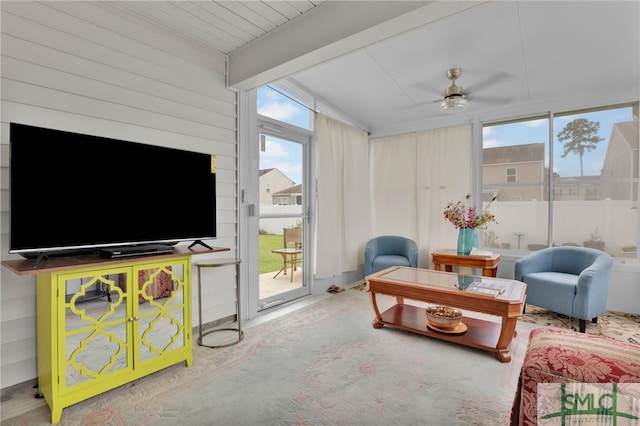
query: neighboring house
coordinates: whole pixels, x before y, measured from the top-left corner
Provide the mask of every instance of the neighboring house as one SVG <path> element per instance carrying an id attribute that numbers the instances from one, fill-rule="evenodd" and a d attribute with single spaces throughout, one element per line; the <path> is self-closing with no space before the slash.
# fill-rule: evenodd
<path id="1" fill-rule="evenodd" d="M 298 184 L 273 194 L 273 205 L 302 205 L 302 184 Z"/>
<path id="2" fill-rule="evenodd" d="M 616 123 L 613 127 L 607 152 L 603 166 L 602 173 L 602 178 L 627 178 L 631 176 L 638 176 L 639 166 L 638 162 L 639 138 L 639 127 L 638 116 L 636 112 L 634 121 Z M 637 185 L 630 183 L 602 183 L 603 198 L 610 198 L 614 200 L 637 200 Z"/>
<path id="3" fill-rule="evenodd" d="M 607 198 L 615 200 L 637 200 L 637 188 L 635 184 L 615 183 L 602 183 L 602 178 L 627 178 L 637 176 L 639 166 L 637 161 L 638 141 L 639 126 L 638 121 L 616 123 L 613 127 L 601 175 L 589 176 L 554 176 L 555 186 L 553 192 L 554 200 L 574 201 L 579 200 L 599 200 Z M 496 188 L 486 191 L 483 196 L 483 201 L 488 201 L 497 194 L 497 201 L 513 201 L 542 200 L 541 187 L 510 187 L 498 186 L 510 183 L 539 182 L 548 180 L 545 165 L 545 143 L 534 143 L 532 144 L 516 145 L 483 149 L 483 175 L 487 183 L 496 184 Z"/>
<path id="4" fill-rule="evenodd" d="M 486 183 L 500 185 L 511 183 L 532 182 L 542 182 L 545 178 L 544 152 L 545 148 L 545 143 L 526 144 L 483 149 L 483 175 Z M 483 194 L 484 201 L 488 201 L 497 195 L 497 200 L 506 201 L 542 200 L 544 196 L 541 187 L 537 186 L 525 187 L 520 186 L 512 188 L 508 187 L 496 186 L 496 188 Z"/>
<path id="5" fill-rule="evenodd" d="M 555 177 L 554 181 L 556 185 L 553 190 L 554 200 L 559 201 L 596 200 L 603 200 L 601 178 L 600 174 L 594 176 Z"/>
<path id="6" fill-rule="evenodd" d="M 264 169 L 259 171 L 259 192 L 260 190 L 259 199 L 261 205 L 282 204 L 289 204 L 287 203 L 277 203 L 274 199 L 274 194 L 291 187 L 295 185 L 295 182 L 289 178 L 277 168 L 273 168 L 269 169 Z"/>

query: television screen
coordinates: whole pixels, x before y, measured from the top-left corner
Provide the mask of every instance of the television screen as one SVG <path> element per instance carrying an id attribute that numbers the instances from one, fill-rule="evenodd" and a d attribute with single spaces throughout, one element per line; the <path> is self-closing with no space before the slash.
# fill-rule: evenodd
<path id="1" fill-rule="evenodd" d="M 181 241 L 210 239 L 216 237 L 216 216 L 215 155 L 196 152 L 11 123 L 10 128 L 10 252 L 26 255 L 68 250 L 151 244 L 174 244 Z"/>

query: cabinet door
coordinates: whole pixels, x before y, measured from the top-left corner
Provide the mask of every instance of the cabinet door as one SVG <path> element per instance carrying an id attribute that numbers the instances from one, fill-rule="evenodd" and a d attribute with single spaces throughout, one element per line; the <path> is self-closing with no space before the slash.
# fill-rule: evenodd
<path id="1" fill-rule="evenodd" d="M 191 345 L 190 304 L 188 297 L 190 293 L 188 276 L 189 260 L 173 260 L 169 262 L 135 265 L 133 272 L 133 281 L 139 283 L 131 294 L 135 294 L 134 299 L 138 301 L 134 306 L 134 333 L 136 337 L 135 364 L 143 363 L 177 351 L 183 351 Z"/>
<path id="2" fill-rule="evenodd" d="M 83 387 L 89 387 L 101 380 L 106 380 L 120 374 L 126 374 L 133 369 L 132 341 L 132 304 L 128 295 L 117 284 L 130 280 L 131 268 L 113 268 L 99 270 L 62 274 L 58 276 L 59 301 L 60 305 L 58 321 L 61 347 L 57 352 L 59 358 L 61 394 L 66 390 L 77 390 Z"/>

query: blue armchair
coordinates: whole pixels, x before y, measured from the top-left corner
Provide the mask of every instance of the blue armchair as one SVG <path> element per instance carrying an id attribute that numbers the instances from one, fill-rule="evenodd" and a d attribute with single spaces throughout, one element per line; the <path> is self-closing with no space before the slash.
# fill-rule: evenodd
<path id="1" fill-rule="evenodd" d="M 404 266 L 417 267 L 419 252 L 415 241 L 401 236 L 380 236 L 370 240 L 367 244 L 365 250 L 365 276 L 374 273 L 392 266 Z"/>
<path id="2" fill-rule="evenodd" d="M 609 284 L 613 262 L 611 256 L 600 250 L 583 247 L 561 246 L 546 248 L 527 255 L 516 261 L 514 269 L 514 279 L 527 283 L 527 291 L 526 302 L 570 317 L 579 319 L 579 330 L 584 333 L 586 329 L 586 320 L 591 319 L 593 323 L 597 323 L 597 317 L 606 311 Z"/>

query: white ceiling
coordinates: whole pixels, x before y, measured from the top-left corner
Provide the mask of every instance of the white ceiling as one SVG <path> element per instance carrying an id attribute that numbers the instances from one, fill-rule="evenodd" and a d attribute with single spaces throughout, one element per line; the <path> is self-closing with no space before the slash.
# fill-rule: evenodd
<path id="1" fill-rule="evenodd" d="M 335 59 L 326 59 L 305 69 L 290 68 L 282 73 L 318 96 L 327 104 L 351 117 L 353 122 L 376 134 L 425 127 L 425 123 L 468 119 L 472 114 L 485 117 L 516 114 L 524 108 L 539 108 L 541 112 L 551 103 L 556 108 L 589 102 L 624 102 L 640 100 L 640 0 L 627 1 L 511 1 L 467 2 L 471 7 L 460 7 L 448 16 L 423 25 L 414 21 L 388 39 L 370 44 L 365 40 L 360 41 L 362 48 L 351 46 Z M 264 45 L 266 52 L 273 35 L 309 23 L 303 19 L 335 5 L 321 1 L 162 1 L 118 3 L 141 18 L 207 50 L 229 54 L 231 58 L 249 47 L 257 51 Z M 470 103 L 469 111 L 455 117 L 445 116 L 437 109 L 445 87 L 449 85 L 444 73 L 451 67 L 462 67 L 462 77 L 456 82 L 464 88 Z M 427 15 L 412 11 L 406 15 L 421 18 Z M 415 7 L 437 2 L 414 2 Z"/>
<path id="2" fill-rule="evenodd" d="M 260 37 L 312 9 L 326 0 L 262 1 L 251 0 L 245 1 L 177 0 L 179 1 L 118 1 L 102 2 L 101 5 L 126 12 L 130 18 L 135 18 L 168 32 L 206 50 L 227 54 L 251 41 Z"/>

